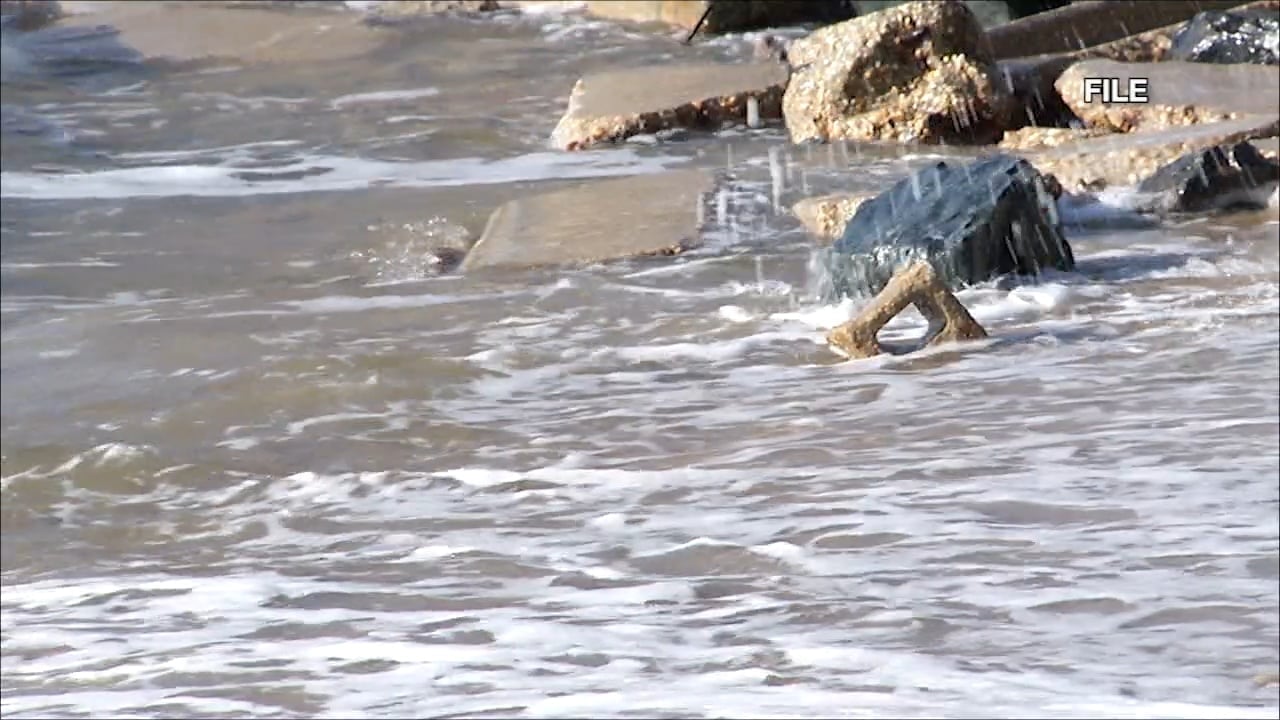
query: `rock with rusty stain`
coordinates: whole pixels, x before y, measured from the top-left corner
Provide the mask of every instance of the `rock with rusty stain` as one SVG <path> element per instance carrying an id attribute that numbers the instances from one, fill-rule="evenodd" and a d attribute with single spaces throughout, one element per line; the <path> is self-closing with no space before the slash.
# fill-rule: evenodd
<path id="1" fill-rule="evenodd" d="M 928 262 L 918 262 L 898 271 L 884 288 L 856 318 L 835 328 L 828 333 L 827 339 L 830 344 L 851 358 L 868 358 L 884 353 L 887 349 L 878 340 L 877 335 L 886 324 L 910 305 L 914 305 L 929 324 L 927 332 L 914 347 L 889 349 L 898 354 L 941 344 L 987 338 L 987 333 L 953 294 Z"/>
<path id="2" fill-rule="evenodd" d="M 835 193 L 801 199 L 792 206 L 792 213 L 811 234 L 825 243 L 830 243 L 841 236 L 847 223 L 854 215 L 861 204 L 874 197 L 870 194 Z"/>
<path id="3" fill-rule="evenodd" d="M 557 148 L 573 150 L 675 128 L 714 130 L 727 123 L 746 123 L 748 103 L 754 99 L 762 121 L 781 119 L 781 101 L 787 78 L 786 67 L 776 62 L 740 64 L 689 64 L 645 67 L 606 71 L 583 77 L 573 88 L 566 111 L 552 133 L 552 142 Z"/>
<path id="4" fill-rule="evenodd" d="M 816 31 L 791 45 L 788 58 L 793 70 L 782 105 L 793 142 L 853 139 L 927 143 L 980 144 L 996 142 L 1011 121 L 1013 101 L 996 75 L 982 28 L 967 5 L 955 0 L 934 2 L 910 2 Z"/>
<path id="5" fill-rule="evenodd" d="M 680 170 L 614 179 L 591 181 L 577 186 L 514 200 L 499 207 L 491 216 L 478 242 L 472 247 L 460 269 L 466 272 L 499 267 L 530 267 L 588 263 L 643 256 L 678 254 L 698 244 L 707 218 L 707 199 L 717 187 L 715 175 L 699 170 Z"/>
<path id="6" fill-rule="evenodd" d="M 1121 132 L 1184 125 L 1196 125 L 1240 118 L 1245 115 L 1275 116 L 1280 110 L 1280 67 L 1252 65 L 1218 65 L 1176 62 L 1148 63 L 1123 63 L 1107 60 L 1087 60 L 1069 67 L 1055 83 L 1060 96 L 1086 124 Z M 1103 102 L 1098 95 L 1086 99 L 1083 86 L 1087 78 L 1118 78 L 1122 88 L 1127 88 L 1130 78 L 1141 78 L 1147 80 L 1149 102 L 1143 104 Z"/>
<path id="7" fill-rule="evenodd" d="M 1008 274 L 1035 275 L 1046 269 L 1073 270 L 1073 253 L 1062 233 L 1054 196 L 1038 170 L 1022 158 L 997 154 L 965 165 L 943 162 L 924 168 L 859 207 L 846 226 L 842 237 L 822 254 L 833 296 L 866 296 L 878 293 L 901 266 L 921 259 L 929 262 L 951 288 L 974 284 Z"/>

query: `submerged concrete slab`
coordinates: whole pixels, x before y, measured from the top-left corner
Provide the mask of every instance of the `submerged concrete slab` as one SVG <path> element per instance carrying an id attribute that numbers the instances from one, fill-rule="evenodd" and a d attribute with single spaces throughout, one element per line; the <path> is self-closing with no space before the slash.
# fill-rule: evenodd
<path id="1" fill-rule="evenodd" d="M 1190 62 L 1126 63 L 1096 58 L 1078 63 L 1065 70 L 1055 84 L 1060 96 L 1082 120 L 1091 126 L 1127 132 L 1140 128 L 1156 128 L 1221 121 L 1248 115 L 1272 116 L 1280 112 L 1280 67 L 1259 65 L 1222 65 Z M 1149 102 L 1145 104 L 1105 103 L 1096 97 L 1086 103 L 1084 96 L 1084 81 L 1088 78 L 1119 78 L 1122 88 L 1133 78 L 1147 79 L 1149 87 Z"/>
<path id="2" fill-rule="evenodd" d="M 741 64 L 689 64 L 645 67 L 607 71 L 585 76 L 573 87 L 566 112 L 552 133 L 552 143 L 562 149 L 581 149 L 597 143 L 616 141 L 635 135 L 674 128 L 697 129 L 716 129 L 725 123 L 746 122 L 749 99 L 755 99 L 761 120 L 777 120 L 782 117 L 781 102 L 788 76 L 785 66 L 775 62 Z"/>
<path id="3" fill-rule="evenodd" d="M 120 30 L 119 40 L 148 58 L 177 62 L 212 60 L 231 60 L 250 63 L 277 62 L 309 63 L 357 56 L 377 48 L 383 40 L 380 31 L 363 25 L 359 14 L 324 10 L 284 10 L 270 2 L 248 7 L 234 7 L 192 2 L 64 2 L 63 7 L 67 15 L 64 24 L 105 24 Z"/>
<path id="4" fill-rule="evenodd" d="M 585 263 L 640 256 L 676 254 L 697 244 L 702 223 L 704 196 L 715 188 L 713 174 L 698 170 L 684 170 L 588 182 L 582 185 L 507 202 L 493 213 L 482 235 L 460 267 L 463 272 L 495 267 L 527 267 Z"/>

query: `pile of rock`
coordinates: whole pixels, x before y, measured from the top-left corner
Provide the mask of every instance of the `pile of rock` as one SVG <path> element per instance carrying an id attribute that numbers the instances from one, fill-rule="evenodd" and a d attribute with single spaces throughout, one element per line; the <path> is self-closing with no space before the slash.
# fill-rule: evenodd
<path id="1" fill-rule="evenodd" d="M 1055 212 L 1058 198 L 1117 184 L 1133 185 L 1149 199 L 1139 210 L 1152 214 L 1200 212 L 1235 203 L 1256 204 L 1280 181 L 1280 161 L 1250 142 L 1280 136 L 1280 0 L 1079 1 L 986 30 L 961 0 L 908 2 L 857 18 L 850 2 L 755 0 L 592 1 L 585 8 L 598 16 L 724 31 L 802 22 L 830 23 L 791 43 L 765 36 L 754 62 L 621 68 L 584 77 L 568 93 L 567 107 L 550 138 L 562 150 L 582 150 L 643 134 L 782 124 L 794 143 L 862 142 L 986 147 L 986 156 L 970 164 L 940 163 L 905 179 L 875 198 L 851 195 L 806 198 L 793 209 L 816 234 L 834 241 L 823 253 L 835 295 L 882 296 L 863 325 L 836 333 L 832 341 L 853 355 L 879 351 L 873 335 L 886 309 L 924 303 L 950 329 L 931 338 L 981 337 L 981 328 L 938 293 L 1003 275 L 1072 270 L 1075 262 Z M 573 263 L 679 253 L 699 242 L 710 197 L 725 197 L 725 178 L 686 171 L 588 184 L 511 202 L 496 211 L 475 247 L 442 248 L 442 263 L 469 271 L 501 266 Z M 179 13 L 159 4 L 115 3 L 95 14 L 146 58 L 189 60 L 226 54 L 257 62 L 305 61 L 318 51 L 328 57 L 367 53 L 380 42 L 367 23 L 337 21 L 333 15 L 264 14 L 248 27 L 225 9 L 196 4 Z M 373 25 L 391 25 L 428 14 L 504 12 L 535 0 L 408 0 L 373 4 Z M 41 27 L 61 15 L 56 2 L 2 0 L 7 29 Z M 1126 86 L 1130 77 L 1146 80 L 1151 101 L 1141 105 L 1088 96 L 1084 88 L 1100 78 Z M 608 217 L 626 222 L 600 223 L 603 206 Z"/>
<path id="2" fill-rule="evenodd" d="M 964 2 L 910 2 L 819 29 L 787 46 L 764 43 L 790 72 L 786 78 L 768 75 L 760 64 L 733 76 L 715 68 L 702 71 L 721 83 L 681 81 L 665 112 L 646 107 L 641 95 L 592 111 L 592 82 L 606 94 L 619 83 L 587 78 L 580 83 L 554 136 L 556 146 L 574 150 L 668 127 L 704 128 L 747 121 L 749 100 L 766 120 L 782 120 L 793 142 L 859 141 L 957 145 L 996 145 L 1024 156 L 997 154 L 965 166 L 942 162 L 905 179 L 878 197 L 832 195 L 802 199 L 793 210 L 815 234 L 835 240 L 822 254 L 834 296 L 875 297 L 862 317 L 832 332 L 830 342 L 854 357 L 882 352 L 874 333 L 899 310 L 915 302 L 936 325 L 924 344 L 985 335 L 948 291 L 1008 274 L 1036 275 L 1047 269 L 1071 271 L 1075 263 L 1055 209 L 1064 192 L 1094 191 L 1113 184 L 1133 185 L 1148 200 L 1136 210 L 1153 214 L 1201 212 L 1228 205 L 1262 203 L 1280 180 L 1280 162 L 1245 141 L 1280 135 L 1280 69 L 1276 69 L 1276 39 L 1280 2 L 1080 2 L 985 31 Z M 1129 78 L 1145 78 L 1151 97 L 1145 105 L 1091 97 L 1084 90 L 1099 78 L 1129 88 Z M 669 68 L 653 68 L 652 85 L 661 88 Z"/>

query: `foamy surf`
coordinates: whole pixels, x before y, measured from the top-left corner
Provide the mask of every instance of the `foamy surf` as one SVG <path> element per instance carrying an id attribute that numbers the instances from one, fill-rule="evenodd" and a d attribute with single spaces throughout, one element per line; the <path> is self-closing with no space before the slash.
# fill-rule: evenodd
<path id="1" fill-rule="evenodd" d="M 311 156 L 269 167 L 240 168 L 224 165 L 166 165 L 59 174 L 12 171 L 0 172 L 6 197 L 49 200 L 184 197 L 228 197 L 357 190 L 373 187 L 425 188 L 508 183 L 552 179 L 584 179 L 656 172 L 676 166 L 680 162 L 661 158 L 642 158 L 624 148 L 587 154 L 535 153 L 497 161 L 462 158 L 447 161 L 393 162 L 334 156 Z"/>

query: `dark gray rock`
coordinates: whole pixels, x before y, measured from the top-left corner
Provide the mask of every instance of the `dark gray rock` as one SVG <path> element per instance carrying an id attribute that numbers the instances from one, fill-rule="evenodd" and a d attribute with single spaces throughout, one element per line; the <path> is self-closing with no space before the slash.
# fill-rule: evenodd
<path id="1" fill-rule="evenodd" d="M 1246 63 L 1276 65 L 1280 63 L 1280 9 L 1261 7 L 1221 11 L 1204 11 L 1195 16 L 1174 35 L 1168 59 L 1219 64 L 1235 64 Z"/>
<path id="2" fill-rule="evenodd" d="M 1185 155 L 1158 169 L 1149 177 L 1139 183 L 1136 189 L 1140 196 L 1146 196 L 1141 209 L 1150 212 L 1193 213 L 1241 207 L 1262 208 L 1280 181 L 1280 161 L 1265 157 L 1248 141 L 1233 144 L 1221 145 Z"/>
<path id="3" fill-rule="evenodd" d="M 835 296 L 869 296 L 880 292 L 899 268 L 915 260 L 927 260 L 946 284 L 952 289 L 1009 274 L 1034 275 L 1045 269 L 1074 270 L 1074 256 L 1061 230 L 1054 199 L 1042 175 L 1024 159 L 1000 154 L 964 166 L 940 162 L 901 181 L 886 192 L 862 204 L 846 226 L 843 235 L 823 256 Z"/>

